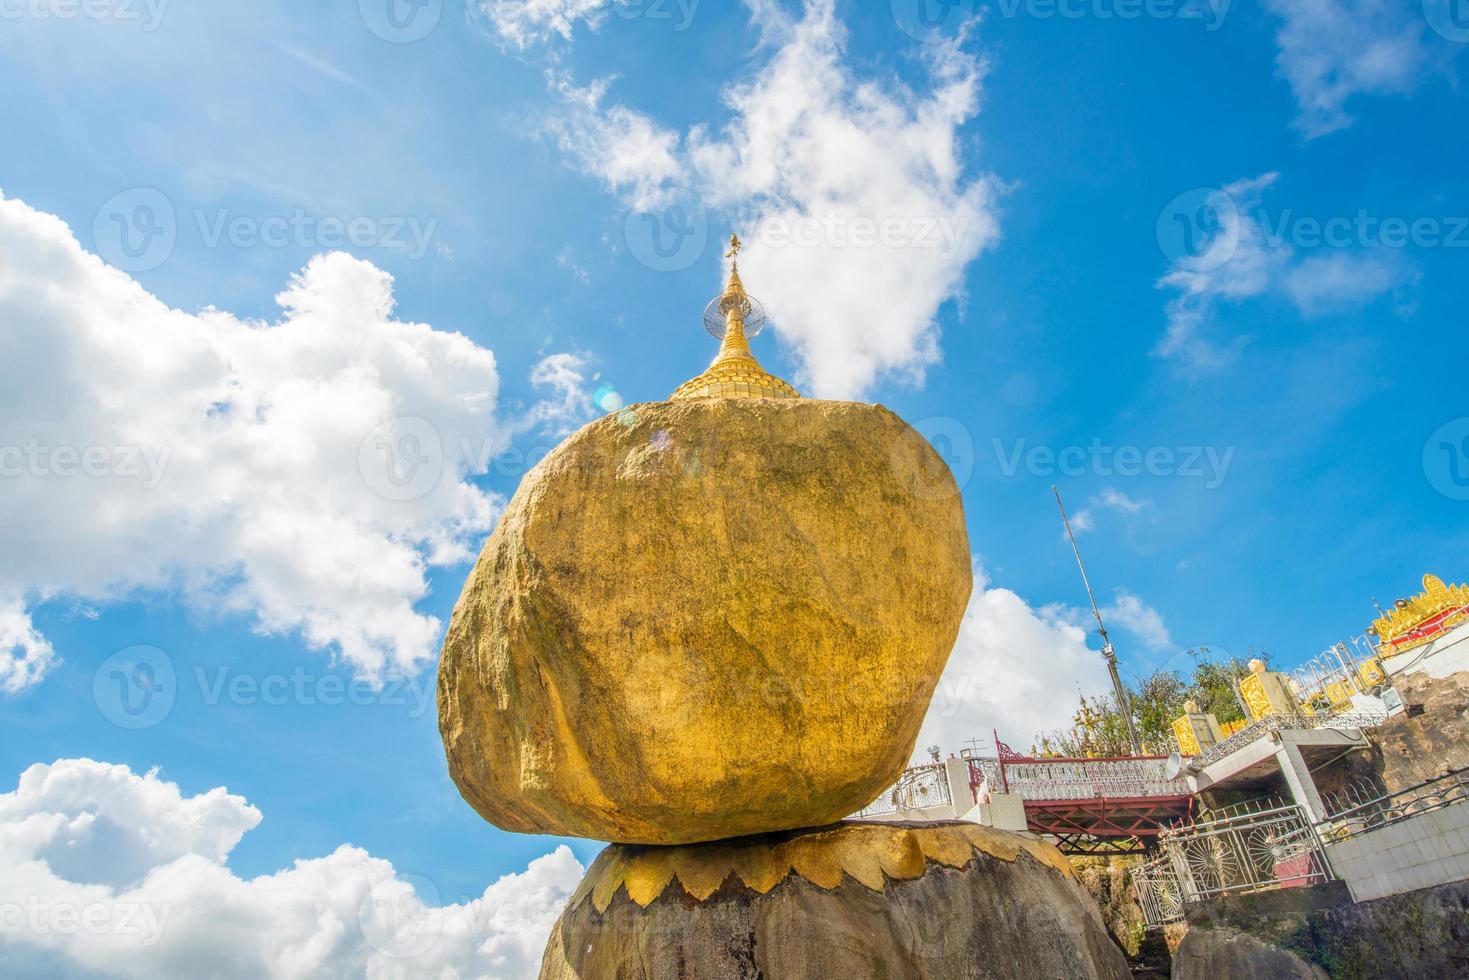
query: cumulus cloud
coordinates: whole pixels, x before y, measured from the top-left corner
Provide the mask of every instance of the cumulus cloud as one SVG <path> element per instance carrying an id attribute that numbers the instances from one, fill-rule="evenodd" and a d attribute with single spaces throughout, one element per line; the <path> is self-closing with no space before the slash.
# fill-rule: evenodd
<path id="1" fill-rule="evenodd" d="M 489 886 L 481 896 L 461 903 L 441 903 L 431 882 L 399 875 L 390 863 L 345 844 L 327 857 L 296 860 L 290 868 L 251 879 L 238 878 L 225 864 L 229 854 L 262 815 L 244 799 L 218 788 L 193 797 L 151 772 L 140 777 L 126 767 L 77 758 L 28 768 L 14 792 L 0 795 L 0 950 L 40 950 L 99 975 L 125 977 L 313 978 L 534 977 L 551 926 L 584 872 L 565 845 Z"/>
<path id="2" fill-rule="evenodd" d="M 1289 84 L 1300 109 L 1295 123 L 1308 140 L 1347 127 L 1353 121 L 1345 106 L 1356 95 L 1407 94 L 1414 89 L 1429 60 L 1419 4 L 1397 0 L 1266 0 L 1266 7 L 1282 20 L 1277 35 L 1277 68 Z"/>
<path id="3" fill-rule="evenodd" d="M 6 516 L 0 530 L 0 689 L 13 691 L 37 680 L 55 657 L 32 627 L 25 604 L 59 594 L 106 602 L 151 590 L 177 590 L 204 607 L 247 616 L 261 633 L 298 633 L 309 646 L 333 650 L 365 677 L 412 672 L 433 656 L 441 624 L 414 607 L 427 594 L 427 568 L 467 560 L 503 503 L 469 480 L 490 453 L 460 449 L 504 444 L 514 427 L 495 417 L 499 380 L 494 355 L 462 335 L 395 318 L 391 276 L 341 252 L 315 257 L 276 298 L 283 312 L 274 322 L 252 322 L 212 308 L 195 314 L 171 308 L 82 248 L 62 220 L 0 196 L 0 464 L 5 478 Z M 558 387 L 571 379 L 547 366 L 539 379 Z M 575 396 L 562 389 L 554 414 L 576 408 Z"/>
<path id="4" fill-rule="evenodd" d="M 748 81 L 729 86 L 724 95 L 733 117 L 718 131 L 698 125 L 682 136 L 635 109 L 609 102 L 607 80 L 579 87 L 562 73 L 551 76 L 566 110 L 550 126 L 567 158 L 640 210 L 691 200 L 730 216 L 747 242 L 741 259 L 747 285 L 766 302 L 774 329 L 798 355 L 800 383 L 818 397 L 856 398 L 885 374 L 916 381 L 939 356 L 936 317 L 941 304 L 962 294 L 964 267 L 999 238 L 996 199 L 1002 188 L 992 176 L 967 176 L 959 130 L 978 114 L 983 65 L 957 41 L 926 46 L 927 85 L 919 92 L 895 79 L 860 78 L 844 60 L 845 30 L 835 17 L 833 0 L 806 0 L 800 18 L 788 17 L 777 4 L 747 2 L 769 56 Z"/>
<path id="5" fill-rule="evenodd" d="M 1305 317 L 1363 305 L 1411 281 L 1416 275 L 1411 262 L 1398 253 L 1385 254 L 1373 241 L 1348 241 L 1301 257 L 1292 238 L 1307 239 L 1298 217 L 1286 208 L 1272 215 L 1263 205 L 1264 194 L 1280 177 L 1273 172 L 1251 179 L 1243 179 L 1220 188 L 1192 192 L 1175 200 L 1171 216 L 1188 227 L 1177 242 L 1171 242 L 1173 266 L 1156 284 L 1177 294 L 1166 304 L 1167 330 L 1153 352 L 1197 370 L 1217 369 L 1233 362 L 1249 339 L 1241 335 L 1222 342 L 1214 336 L 1214 320 L 1220 308 L 1273 292 L 1286 296 Z M 1311 241 L 1321 240 L 1321 224 L 1313 218 Z"/>
<path id="6" fill-rule="evenodd" d="M 1040 732 L 1069 728 L 1080 693 L 1090 696 L 1110 691 L 1110 682 L 1100 653 L 1087 647 L 1087 634 L 1073 610 L 1060 607 L 1034 608 L 1012 590 L 992 586 L 982 568 L 976 566 L 974 588 L 954 649 L 931 704 L 916 745 L 916 755 L 925 758 L 926 747 L 937 744 L 945 755 L 958 752 L 970 738 L 989 743 L 992 729 L 1016 750 L 1025 751 Z"/>

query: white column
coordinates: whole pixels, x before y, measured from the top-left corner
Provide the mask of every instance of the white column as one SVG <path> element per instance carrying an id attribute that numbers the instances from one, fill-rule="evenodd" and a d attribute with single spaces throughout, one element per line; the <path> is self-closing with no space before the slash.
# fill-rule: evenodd
<path id="1" fill-rule="evenodd" d="M 1276 752 L 1276 758 L 1295 802 L 1304 808 L 1314 823 L 1324 821 L 1328 815 L 1303 756 L 1287 730 L 1279 733 L 1280 745 Z"/>
<path id="2" fill-rule="evenodd" d="M 945 763 L 946 774 L 954 818 L 959 820 L 976 804 L 970 782 L 970 772 L 968 760 L 951 756 Z"/>

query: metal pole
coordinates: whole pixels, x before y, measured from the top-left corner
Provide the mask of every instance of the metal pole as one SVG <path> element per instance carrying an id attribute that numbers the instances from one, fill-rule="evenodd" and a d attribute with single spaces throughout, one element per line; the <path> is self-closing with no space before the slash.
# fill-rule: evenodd
<path id="1" fill-rule="evenodd" d="M 1054 484 L 1052 487 L 1064 525 L 1080 570 L 1103 644 L 1102 653 L 1107 665 L 1120 711 L 1125 722 L 1130 742 L 1135 756 L 1143 756 L 1142 750 L 1133 719 L 1130 699 L 1120 678 L 1115 651 L 1107 633 L 1098 607 L 1066 512 L 1057 488 Z"/>

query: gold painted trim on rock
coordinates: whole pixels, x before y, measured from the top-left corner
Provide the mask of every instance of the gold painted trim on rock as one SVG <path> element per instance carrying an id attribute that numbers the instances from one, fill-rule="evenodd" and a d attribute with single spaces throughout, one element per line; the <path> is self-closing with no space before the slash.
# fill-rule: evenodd
<path id="1" fill-rule="evenodd" d="M 666 891 L 676 878 L 685 894 L 702 903 L 715 893 L 733 874 L 749 889 L 764 895 L 793 873 L 826 890 L 836 889 L 845 875 L 873 891 L 883 892 L 888 881 L 922 878 L 929 862 L 956 869 L 964 867 L 979 852 L 1010 863 L 1023 853 L 1069 878 L 1076 878 L 1070 863 L 1053 844 L 975 824 L 955 823 L 916 825 L 877 823 L 844 823 L 829 827 L 700 844 L 664 846 L 612 844 L 598 857 L 570 901 L 572 908 L 590 896 L 597 911 L 604 914 L 619 889 L 625 887 L 631 900 L 644 909 Z"/>

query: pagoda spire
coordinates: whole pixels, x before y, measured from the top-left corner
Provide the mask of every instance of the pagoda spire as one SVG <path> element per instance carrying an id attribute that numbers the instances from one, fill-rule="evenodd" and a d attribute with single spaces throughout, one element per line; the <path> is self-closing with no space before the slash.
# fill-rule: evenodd
<path id="1" fill-rule="evenodd" d="M 743 245 L 737 235 L 732 235 L 725 256 L 731 260 L 730 272 L 722 294 L 711 302 L 705 312 L 705 327 L 721 338 L 720 348 L 713 361 L 704 373 L 680 386 L 671 397 L 675 399 L 697 397 L 738 397 L 799 398 L 799 394 L 787 382 L 766 372 L 755 358 L 749 346 L 750 330 L 757 334 L 764 326 L 765 314 L 759 303 L 747 294 L 738 269 L 738 255 Z"/>

